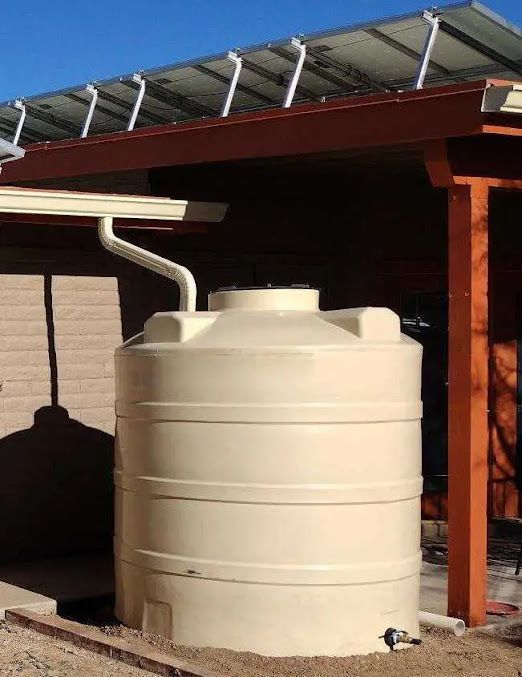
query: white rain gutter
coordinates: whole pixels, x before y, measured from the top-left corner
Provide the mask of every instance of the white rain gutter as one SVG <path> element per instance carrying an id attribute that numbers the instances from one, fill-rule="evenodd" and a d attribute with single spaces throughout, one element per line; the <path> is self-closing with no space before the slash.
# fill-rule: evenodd
<path id="1" fill-rule="evenodd" d="M 110 251 L 175 281 L 180 287 L 180 310 L 194 311 L 196 307 L 196 284 L 192 273 L 186 268 L 115 236 L 113 230 L 113 219 L 117 218 L 180 221 L 220 222 L 224 217 L 228 205 L 217 203 L 191 202 L 166 198 L 146 197 L 107 194 L 87 193 L 17 188 L 0 188 L 0 213 L 61 215 L 97 218 L 99 238 L 103 246 Z"/>
<path id="2" fill-rule="evenodd" d="M 516 114 L 522 114 L 522 82 L 521 84 L 499 85 L 491 85 L 485 88 L 481 108 L 481 112 Z"/>

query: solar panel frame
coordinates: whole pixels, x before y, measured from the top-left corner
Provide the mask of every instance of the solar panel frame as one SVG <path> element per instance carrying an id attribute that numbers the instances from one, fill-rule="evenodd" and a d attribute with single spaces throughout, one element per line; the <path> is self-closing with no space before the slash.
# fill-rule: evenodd
<path id="1" fill-rule="evenodd" d="M 427 32 L 427 26 L 421 11 L 297 36 L 309 49 L 299 81 L 294 102 L 329 99 L 411 87 L 417 65 L 417 57 L 422 51 Z M 468 0 L 437 8 L 442 20 L 424 85 L 429 86 L 494 76 L 505 79 L 515 79 L 522 74 L 522 31 L 475 0 Z M 225 52 L 213 55 L 140 71 L 147 84 L 136 126 L 176 123 L 198 118 L 218 116 L 234 69 Z M 289 48 L 291 37 L 236 50 L 245 61 L 232 105 L 232 113 L 281 106 L 287 84 L 293 72 L 296 54 Z M 84 84 L 24 98 L 28 116 L 21 135 L 22 142 L 79 137 L 90 100 L 84 96 Z M 138 95 L 132 81 L 134 72 L 95 82 L 99 95 L 89 135 L 124 130 Z M 0 103 L 0 135 L 16 128 L 19 113 L 13 109 L 13 101 Z"/>

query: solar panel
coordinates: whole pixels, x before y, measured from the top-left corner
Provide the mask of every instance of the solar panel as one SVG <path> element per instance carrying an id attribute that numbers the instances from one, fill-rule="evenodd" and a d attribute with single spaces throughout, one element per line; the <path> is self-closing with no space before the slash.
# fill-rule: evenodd
<path id="1" fill-rule="evenodd" d="M 281 106 L 293 77 L 296 85 L 293 102 L 319 101 L 348 96 L 358 96 L 374 92 L 404 90 L 412 87 L 430 27 L 420 12 L 296 37 L 307 49 L 301 73 L 295 69 L 300 54 L 289 38 L 238 50 L 242 65 L 230 109 L 231 113 Z M 93 83 L 97 98 L 93 104 L 93 87 L 79 86 L 23 99 L 26 115 L 21 134 L 22 144 L 126 130 L 134 113 L 136 127 L 182 122 L 193 119 L 219 116 L 222 112 L 235 68 L 233 60 L 224 53 L 191 61 L 166 66 Z M 426 72 L 425 87 L 489 77 L 511 80 L 522 77 L 522 34 L 520 30 L 475 1 L 471 0 L 441 8 L 436 11 L 438 30 Z M 11 101 L 0 104 L 0 135 L 12 139 L 22 112 Z M 143 101 L 137 105 L 141 79 L 145 80 Z M 93 118 L 85 124 L 90 110 Z"/>

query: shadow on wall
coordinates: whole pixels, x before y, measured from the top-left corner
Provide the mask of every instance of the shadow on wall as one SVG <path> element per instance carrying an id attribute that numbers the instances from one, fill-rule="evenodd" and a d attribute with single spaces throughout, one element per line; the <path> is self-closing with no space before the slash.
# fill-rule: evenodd
<path id="1" fill-rule="evenodd" d="M 113 524 L 113 470 L 114 436 L 72 418 L 67 409 L 60 405 L 60 386 L 55 329 L 53 290 L 53 277 L 59 275 L 89 275 L 98 276 L 108 273 L 109 265 L 103 256 L 84 263 L 80 270 L 77 261 L 70 262 L 65 255 L 57 260 L 17 263 L 11 266 L 2 262 L 2 273 L 43 276 L 42 300 L 45 314 L 49 375 L 49 406 L 44 406 L 34 412 L 34 424 L 0 439 L 0 564 L 3 568 L 2 575 L 7 580 L 5 571 L 12 571 L 11 565 L 61 558 L 73 558 L 77 555 L 101 555 L 103 559 L 112 552 Z M 144 320 L 156 310 L 176 306 L 175 285 L 153 274 L 126 263 L 110 268 L 110 274 L 120 277 L 120 305 L 125 338 L 141 330 Z M 38 582 L 24 580 L 23 587 L 34 589 Z M 169 307 L 170 295 L 174 297 Z"/>
<path id="2" fill-rule="evenodd" d="M 0 439 L 0 578 L 17 584 L 3 575 L 5 571 L 43 560 L 93 555 L 93 559 L 108 559 L 112 550 L 113 518 L 113 436 L 74 419 L 80 417 L 59 405 L 65 404 L 61 390 L 64 377 L 59 368 L 59 340 L 64 334 L 55 335 L 62 318 L 55 311 L 62 302 L 54 290 L 53 281 L 59 276 L 100 277 L 117 277 L 121 286 L 119 299 L 114 295 L 110 320 L 115 324 L 119 318 L 118 301 L 121 308 L 121 324 L 126 338 L 142 329 L 144 320 L 157 310 L 177 307 L 176 285 L 102 250 L 94 230 L 59 227 L 45 228 L 29 226 L 23 228 L 6 226 L 0 229 L 3 249 L 0 265 L 0 275 L 38 278 L 38 283 L 30 287 L 16 286 L 20 306 L 33 305 L 39 321 L 45 318 L 38 330 L 38 337 L 44 339 L 49 377 L 49 399 L 38 402 L 49 406 L 22 412 L 32 414 L 34 422 L 24 423 L 25 428 Z M 32 366 L 30 354 L 21 356 L 21 366 Z M 36 573 L 34 582 L 22 585 L 33 589 L 43 577 Z M 98 288 L 93 285 L 93 297 L 85 304 L 94 306 Z M 78 291 L 78 308 L 82 309 L 85 292 Z M 67 303 L 76 302 L 72 285 Z M 19 378 L 27 382 L 31 377 L 29 373 Z M 1 381 L 8 381 L 2 366 Z M 6 388 L 0 400 L 10 397 Z M 148 247 L 154 250 L 156 242 L 151 242 Z"/>
<path id="3" fill-rule="evenodd" d="M 58 377 L 52 293 L 52 275 L 47 272 L 44 276 L 44 298 L 49 356 L 51 404 L 34 411 L 34 424 L 30 428 L 13 433 L 0 440 L 0 564 L 111 551 L 113 528 L 113 436 L 70 418 L 68 410 L 58 404 Z"/>
<path id="4" fill-rule="evenodd" d="M 0 467 L 3 471 L 0 486 L 0 513 L 2 521 L 0 532 L 0 563 L 105 551 L 110 551 L 113 531 L 113 491 L 112 487 L 113 437 L 97 429 L 86 426 L 70 417 L 66 409 L 57 405 L 41 407 L 34 413 L 34 424 L 31 428 L 14 433 L 0 440 Z"/>

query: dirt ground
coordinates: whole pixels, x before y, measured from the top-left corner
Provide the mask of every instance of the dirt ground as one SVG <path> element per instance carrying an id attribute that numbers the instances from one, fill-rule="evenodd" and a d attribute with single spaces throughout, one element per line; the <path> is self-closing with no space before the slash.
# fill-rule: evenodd
<path id="1" fill-rule="evenodd" d="M 478 630 L 469 632 L 459 639 L 444 632 L 425 628 L 422 633 L 423 645 L 388 654 L 374 654 L 362 657 L 341 658 L 315 657 L 268 658 L 253 654 L 219 650 L 178 647 L 163 638 L 147 635 L 116 625 L 107 626 L 101 629 L 107 635 L 121 637 L 138 647 L 145 643 L 160 651 L 191 663 L 196 671 L 198 667 L 207 669 L 222 677 L 454 677 L 522 677 L 522 619 L 519 625 L 495 629 L 495 636 Z M 76 647 L 66 642 L 49 638 L 3 622 L 0 626 L 0 675 L 23 677 L 66 677 L 80 675 L 84 677 L 108 677 L 112 675 L 127 675 L 131 677 L 144 677 L 150 673 L 136 669 Z"/>
<path id="2" fill-rule="evenodd" d="M 522 620 L 519 626 L 496 630 L 496 636 L 470 631 L 460 639 L 442 631 L 424 628 L 422 634 L 423 645 L 387 654 L 375 654 L 361 657 L 339 658 L 322 657 L 314 658 L 293 657 L 289 658 L 268 658 L 255 654 L 209 649 L 196 649 L 176 646 L 163 638 L 143 634 L 121 626 L 105 628 L 105 632 L 138 642 L 145 641 L 159 650 L 210 670 L 224 677 L 394 677 L 454 677 L 522 677 Z"/>
<path id="3" fill-rule="evenodd" d="M 150 677 L 151 673 L 133 668 L 74 646 L 66 642 L 52 638 L 0 621 L 0 675 L 7 677 L 108 677 L 113 675 L 117 676 L 138 677 Z"/>

